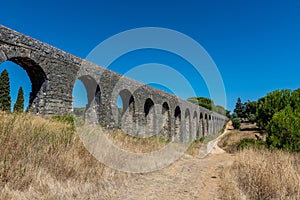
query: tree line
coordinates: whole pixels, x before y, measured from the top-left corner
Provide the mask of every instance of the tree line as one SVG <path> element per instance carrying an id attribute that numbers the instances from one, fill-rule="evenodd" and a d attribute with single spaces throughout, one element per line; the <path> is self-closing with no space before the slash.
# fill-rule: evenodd
<path id="1" fill-rule="evenodd" d="M 9 75 L 6 69 L 4 69 L 1 74 L 0 77 L 0 110 L 8 112 L 12 111 L 11 110 L 11 103 L 10 88 L 10 84 Z M 16 112 L 23 112 L 24 110 L 24 93 L 22 87 L 20 87 L 18 91 L 17 99 L 15 103 L 14 102 L 13 111 Z"/>
<path id="2" fill-rule="evenodd" d="M 257 126 L 262 129 L 266 131 L 267 135 L 266 145 L 270 148 L 284 149 L 287 150 L 300 152 L 300 88 L 293 91 L 288 89 L 278 90 L 269 93 L 264 97 L 261 98 L 256 101 L 249 101 L 243 104 L 240 98 L 238 98 L 234 111 L 231 117 L 234 125 L 238 128 L 238 121 L 245 119 L 247 119 L 252 122 L 256 122 Z"/>

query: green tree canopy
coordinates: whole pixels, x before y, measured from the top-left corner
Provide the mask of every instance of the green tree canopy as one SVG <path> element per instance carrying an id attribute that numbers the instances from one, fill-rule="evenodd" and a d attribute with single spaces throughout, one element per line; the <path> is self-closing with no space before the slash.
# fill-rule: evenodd
<path id="1" fill-rule="evenodd" d="M 223 115 L 230 116 L 230 111 L 226 110 L 223 106 L 217 105 L 215 105 L 213 101 L 209 98 L 203 97 L 192 97 L 186 100 L 188 101 L 195 104 L 205 108 L 209 110 L 214 111 Z"/>
<path id="2" fill-rule="evenodd" d="M 227 113 L 227 111 L 223 106 L 217 105 L 213 108 L 213 112 L 214 111 L 223 115 L 226 115 Z"/>
<path id="3" fill-rule="evenodd" d="M 267 94 L 268 95 L 258 100 L 257 110 L 256 114 L 257 120 L 257 125 L 261 128 L 266 129 L 266 128 L 268 124 L 272 119 L 275 113 L 276 113 L 282 110 L 288 106 L 292 106 L 292 109 L 299 105 L 298 92 L 293 92 L 290 90 L 287 89 L 283 90 L 276 90 Z"/>
<path id="4" fill-rule="evenodd" d="M 257 106 L 257 102 L 255 101 L 249 101 L 245 103 L 245 112 L 248 117 L 250 114 L 256 114 Z"/>
<path id="5" fill-rule="evenodd" d="M 291 107 L 295 110 L 300 110 L 300 88 L 292 92 L 291 97 Z"/>
<path id="6" fill-rule="evenodd" d="M 215 107 L 214 103 L 210 98 L 202 97 L 192 97 L 188 99 L 187 100 L 193 103 L 208 109 L 211 110 L 213 110 L 214 106 Z"/>
<path id="7" fill-rule="evenodd" d="M 10 112 L 11 106 L 10 86 L 10 83 L 8 73 L 6 69 L 1 73 L 0 78 L 0 110 L 6 111 Z"/>
<path id="8" fill-rule="evenodd" d="M 20 87 L 18 91 L 18 94 L 17 99 L 14 105 L 13 111 L 16 112 L 23 112 L 24 110 L 24 93 L 22 87 Z"/>

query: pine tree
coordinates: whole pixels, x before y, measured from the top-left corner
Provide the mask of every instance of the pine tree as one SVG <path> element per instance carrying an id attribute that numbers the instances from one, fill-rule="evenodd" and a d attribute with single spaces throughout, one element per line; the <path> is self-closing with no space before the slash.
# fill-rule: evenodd
<path id="1" fill-rule="evenodd" d="M 1 73 L 0 80 L 0 110 L 6 111 L 10 112 L 11 104 L 10 87 L 10 83 L 8 73 L 6 69 Z"/>
<path id="2" fill-rule="evenodd" d="M 24 110 L 24 93 L 22 87 L 20 87 L 18 91 L 18 94 L 17 99 L 14 105 L 13 111 L 16 112 L 23 112 Z"/>
<path id="3" fill-rule="evenodd" d="M 242 102 L 241 101 L 240 97 L 239 97 L 236 104 L 234 111 L 235 114 L 236 112 L 237 116 L 237 117 L 242 118 L 243 118 L 244 111 L 244 107 Z"/>

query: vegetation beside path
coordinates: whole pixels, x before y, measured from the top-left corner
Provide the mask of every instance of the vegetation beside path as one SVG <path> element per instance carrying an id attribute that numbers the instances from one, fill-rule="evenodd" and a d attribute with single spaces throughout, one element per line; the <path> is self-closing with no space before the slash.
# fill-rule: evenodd
<path id="1" fill-rule="evenodd" d="M 281 150 L 270 150 L 266 147 L 264 142 L 266 139 L 264 132 L 259 129 L 255 124 L 247 123 L 242 123 L 240 130 L 232 130 L 221 139 L 218 145 L 228 152 L 235 155 L 233 164 L 226 167 L 223 167 L 220 173 L 221 179 L 219 193 L 221 199 L 274 199 L 300 199 L 300 154 Z M 248 144 L 242 148 L 240 147 L 244 144 Z"/>

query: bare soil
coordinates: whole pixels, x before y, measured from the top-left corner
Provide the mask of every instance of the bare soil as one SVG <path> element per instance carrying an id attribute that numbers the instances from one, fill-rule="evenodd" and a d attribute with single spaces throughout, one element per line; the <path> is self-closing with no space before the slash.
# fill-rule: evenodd
<path id="1" fill-rule="evenodd" d="M 191 156 L 186 154 L 173 164 L 165 168 L 155 172 L 142 174 L 138 174 L 127 180 L 127 181 L 115 194 L 114 199 L 148 199 L 146 200 L 163 199 L 181 200 L 184 199 L 200 199 L 207 200 L 216 199 L 221 199 L 219 195 L 220 184 L 222 184 L 222 180 L 220 174 L 222 169 L 231 165 L 235 158 L 236 154 L 231 154 L 218 147 L 218 143 L 222 145 L 225 150 L 231 149 L 235 143 L 243 138 L 255 138 L 255 134 L 259 134 L 257 127 L 253 124 L 242 124 L 241 130 L 234 130 L 230 123 L 226 128 L 224 133 L 216 139 L 208 143 L 206 149 L 209 155 L 202 157 L 203 151 L 197 156 Z"/>
<path id="2" fill-rule="evenodd" d="M 227 154 L 222 154 L 210 155 L 203 159 L 197 158 L 187 155 L 185 155 L 172 165 L 164 169 L 151 173 L 137 175 L 126 183 L 123 187 L 119 189 L 115 196 L 115 199 L 153 199 L 168 199 L 172 200 L 187 199 L 218 199 L 218 186 L 220 182 L 219 171 L 222 166 L 231 164 L 233 155 Z"/>

